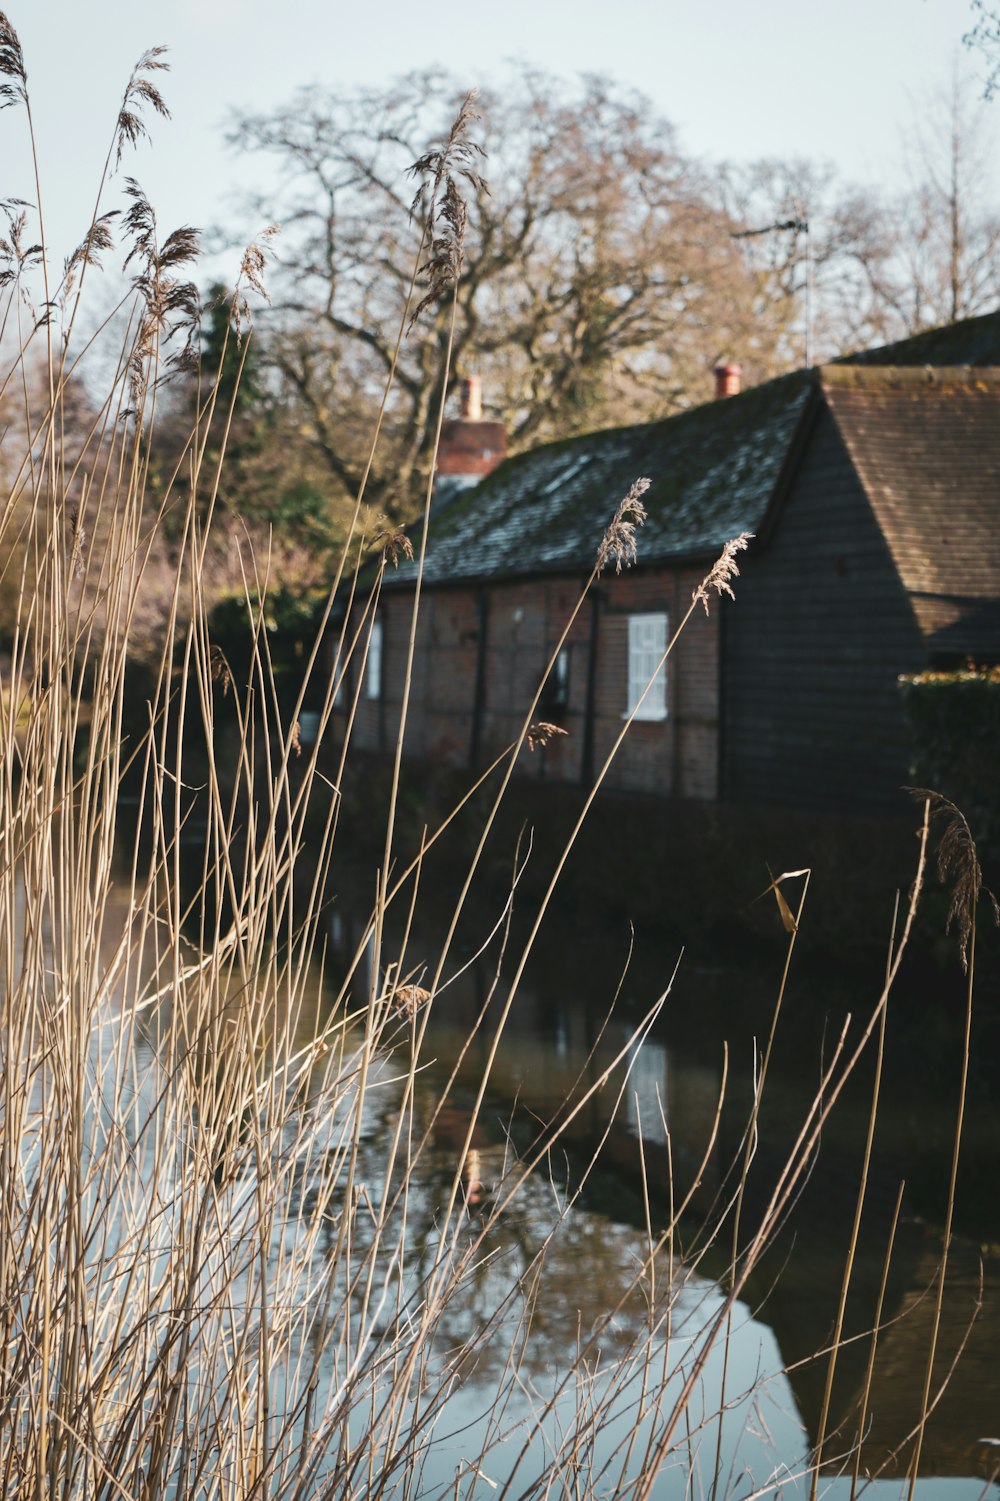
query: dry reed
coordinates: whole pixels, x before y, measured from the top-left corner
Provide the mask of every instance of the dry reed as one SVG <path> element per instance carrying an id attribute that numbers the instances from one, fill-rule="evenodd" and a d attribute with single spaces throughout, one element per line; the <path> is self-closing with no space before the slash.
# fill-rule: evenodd
<path id="1" fill-rule="evenodd" d="M 495 1495 L 648 1495 L 667 1464 L 684 1462 L 701 1427 L 692 1398 L 715 1351 L 729 1341 L 733 1310 L 807 1174 L 823 1125 L 884 1014 L 920 896 L 918 879 L 881 993 L 856 1042 L 841 1036 L 762 1217 L 743 1240 L 738 1227 L 768 1064 L 761 1069 L 739 1174 L 731 1271 L 721 1303 L 710 1301 L 698 1274 L 722 1218 L 681 1255 L 678 1234 L 695 1190 L 671 1197 L 666 1225 L 656 1225 L 647 1199 L 643 1250 L 546 1395 L 539 1395 L 496 1477 L 508 1406 L 522 1394 L 547 1259 L 583 1188 L 558 1192 L 545 1175 L 555 1145 L 602 1092 L 626 1101 L 631 1069 L 670 992 L 667 986 L 605 1066 L 589 1068 L 551 1127 L 521 1158 L 509 1151 L 489 1190 L 476 1131 L 509 1012 L 566 860 L 632 719 L 609 752 L 503 984 L 514 889 L 496 925 L 503 941 L 491 993 L 504 996 L 447 1183 L 432 1186 L 433 1134 L 454 1091 L 458 1063 L 428 1110 L 419 1092 L 429 1017 L 446 985 L 455 929 L 520 752 L 563 732 L 533 718 L 556 657 L 601 569 L 635 562 L 644 479 L 621 502 L 515 741 L 487 774 L 499 784 L 437 956 L 418 984 L 406 950 L 430 832 L 416 860 L 399 874 L 394 825 L 421 590 L 415 592 L 389 817 L 368 922 L 339 995 L 328 1004 L 314 962 L 334 854 L 347 735 L 331 780 L 321 749 L 336 695 L 367 656 L 383 571 L 410 539 L 378 535 L 380 561 L 369 598 L 360 600 L 354 533 L 362 527 L 364 491 L 294 707 L 282 713 L 262 622 L 268 559 L 246 558 L 246 598 L 253 645 L 250 680 L 238 684 L 207 628 L 206 550 L 222 471 L 206 459 L 208 423 L 232 424 L 212 380 L 165 496 L 154 502 L 147 477 L 160 377 L 195 354 L 200 307 L 187 271 L 197 240 L 187 226 L 160 240 L 153 207 L 130 178 L 122 226 L 133 274 L 130 311 L 111 380 L 76 450 L 63 446 L 74 378 L 73 328 L 86 274 L 111 247 L 105 167 L 92 224 L 65 269 L 66 329 L 43 318 L 15 354 L 9 378 L 22 387 L 21 463 L 0 508 L 0 546 L 21 535 L 17 611 L 0 733 L 0 981 L 4 1010 L 0 1088 L 0 1487 L 5 1495 L 41 1498 L 415 1496 L 433 1486 L 428 1464 L 450 1399 L 471 1363 L 498 1351 L 495 1389 L 453 1492 L 487 1481 Z M 398 331 L 401 340 L 429 299 L 455 292 L 463 250 L 459 182 L 484 192 L 468 132 L 474 116 L 469 96 L 444 147 L 421 158 L 423 233 Z M 130 636 L 168 509 L 177 537 L 161 650 L 142 727 L 131 712 Z M 520 1273 L 470 1325 L 461 1312 L 503 1239 L 512 1209 L 534 1194 L 553 1198 L 550 1227 Z M 151 75 L 165 67 L 157 48 L 141 57 L 125 91 L 108 154 L 117 161 L 146 131 L 142 110 L 168 113 Z M 16 301 L 28 276 L 48 263 L 44 232 L 28 246 L 20 207 L 1 246 L 0 296 Z M 26 71 L 14 28 L 0 15 L 2 99 L 30 111 Z M 249 247 L 232 300 L 232 335 L 240 340 L 251 294 L 262 296 L 266 240 Z M 707 576 L 663 656 L 709 590 L 731 593 L 738 537 Z M 335 592 L 351 595 L 328 676 L 323 644 Z M 310 683 L 321 699 L 319 740 L 304 743 L 301 712 Z M 47 378 L 38 392 L 23 377 L 34 338 L 44 340 Z M 192 797 L 185 740 L 204 744 L 204 786 Z M 124 793 L 137 799 L 138 834 L 124 840 Z M 702 1166 L 715 1150 L 726 1089 L 725 1072 Z M 402 937 L 390 955 L 386 915 L 403 907 Z M 626 1414 L 625 1435 L 608 1450 L 600 1435 Z M 236 745 L 223 737 L 219 700 L 236 719 Z M 426 555 L 428 490 L 417 562 Z M 421 275 L 430 288 L 410 315 Z"/>

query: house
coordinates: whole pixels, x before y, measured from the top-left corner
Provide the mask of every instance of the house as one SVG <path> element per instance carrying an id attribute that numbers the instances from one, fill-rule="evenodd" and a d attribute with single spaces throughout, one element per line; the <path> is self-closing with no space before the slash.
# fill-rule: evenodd
<path id="1" fill-rule="evenodd" d="M 909 763 L 897 678 L 933 664 L 1000 661 L 1000 314 L 992 314 L 817 369 L 800 371 L 656 423 L 597 432 L 516 455 L 432 508 L 406 733 L 409 754 L 478 767 L 515 740 L 565 623 L 573 618 L 534 717 L 555 722 L 568 733 L 523 759 L 526 773 L 589 786 L 644 687 L 655 678 L 606 779 L 609 787 L 679 797 L 873 813 L 900 806 Z M 416 564 L 386 570 L 363 673 L 355 678 L 353 743 L 375 749 L 392 746 L 398 727 Z M 650 478 L 636 567 L 588 583 L 601 538 L 620 500 L 640 475 Z M 753 532 L 732 600 L 694 611 L 664 669 L 656 666 L 699 583 L 730 538 Z"/>

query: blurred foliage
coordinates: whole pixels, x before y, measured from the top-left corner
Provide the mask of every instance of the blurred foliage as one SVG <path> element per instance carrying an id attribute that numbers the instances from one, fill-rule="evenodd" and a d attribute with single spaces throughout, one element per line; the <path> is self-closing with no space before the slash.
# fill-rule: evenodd
<path id="1" fill-rule="evenodd" d="M 996 774 L 1000 759 L 1000 666 L 977 668 L 971 666 L 962 670 L 926 672 L 900 680 L 900 689 L 909 732 L 912 759 L 911 774 L 915 785 L 941 792 L 962 810 L 982 851 L 995 857 L 1000 849 L 1000 785 Z"/>
<path id="2" fill-rule="evenodd" d="M 303 592 L 283 585 L 265 593 L 262 600 L 256 593 L 224 596 L 213 608 L 208 619 L 209 634 L 218 667 L 216 677 L 223 685 L 224 696 L 228 693 L 227 672 L 237 693 L 243 698 L 251 684 L 254 638 L 259 631 L 263 637 L 260 651 L 270 663 L 280 702 L 296 692 L 318 629 L 327 597 L 312 591 Z"/>
<path id="3" fill-rule="evenodd" d="M 159 491 L 167 485 L 195 425 L 199 423 L 199 442 L 204 445 L 197 496 L 199 513 L 204 517 L 212 506 L 216 519 L 242 542 L 249 542 L 258 561 L 268 554 L 283 574 L 308 588 L 316 585 L 343 536 L 331 507 L 329 479 L 297 435 L 295 416 L 269 386 L 261 364 L 257 336 L 244 320 L 237 324 L 232 295 L 216 283 L 206 293 L 199 365 L 174 380 L 152 454 L 152 478 Z M 168 510 L 168 523 L 178 533 L 183 520 L 180 511 Z M 241 580 L 231 577 L 229 587 L 239 589 Z"/>

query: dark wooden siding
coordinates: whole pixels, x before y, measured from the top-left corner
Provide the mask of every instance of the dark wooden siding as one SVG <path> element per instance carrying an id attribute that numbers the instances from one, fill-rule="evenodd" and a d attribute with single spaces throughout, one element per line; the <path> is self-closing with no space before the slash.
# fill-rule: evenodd
<path id="1" fill-rule="evenodd" d="M 733 603 L 726 608 L 722 659 L 723 747 L 723 794 L 727 799 L 859 812 L 887 811 L 902 807 L 908 760 L 897 686 L 898 674 L 919 669 L 925 660 L 922 638 L 885 542 L 828 409 L 820 410 L 771 537 L 751 545 Z"/>

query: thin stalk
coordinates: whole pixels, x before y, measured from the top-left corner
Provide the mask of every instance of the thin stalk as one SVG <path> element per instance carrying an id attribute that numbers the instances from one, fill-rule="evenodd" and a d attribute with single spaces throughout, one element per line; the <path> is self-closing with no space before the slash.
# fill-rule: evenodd
<path id="1" fill-rule="evenodd" d="M 811 873 L 807 868 L 792 930 L 788 939 L 782 973 L 759 1077 L 757 1082 L 748 1126 L 734 1213 L 731 1255 L 728 1277 L 731 1285 L 738 1264 L 740 1227 L 747 1180 L 756 1148 L 760 1109 L 778 1024 L 788 980 L 795 943 L 802 920 Z M 730 1318 L 726 1326 L 721 1373 L 715 1457 L 711 1495 L 714 1501 L 721 1474 L 721 1454 L 732 1327 Z"/>
<path id="2" fill-rule="evenodd" d="M 846 1305 L 855 1258 L 868 1181 L 877 1115 L 884 1057 L 885 1036 L 888 1004 L 881 1010 L 871 1104 L 860 1180 L 850 1241 L 844 1269 L 828 1364 L 817 1434 L 809 1500 L 815 1501 L 826 1436 L 835 1372 L 842 1334 Z M 886 966 L 887 978 L 893 948 L 899 901 L 897 894 Z"/>
<path id="3" fill-rule="evenodd" d="M 923 1385 L 920 1417 L 908 1477 L 908 1501 L 912 1501 L 917 1480 L 925 1430 L 930 1404 L 931 1387 L 941 1322 L 956 1196 L 957 1181 L 966 1103 L 970 1056 L 976 943 L 976 907 L 974 902 L 971 909 L 965 1017 L 958 1109 L 954 1137 L 943 1237 L 943 1246 L 938 1276 L 934 1316 Z"/>
<path id="4" fill-rule="evenodd" d="M 887 1286 L 895 1237 L 906 1183 L 901 1181 L 899 1186 L 884 1258 L 881 1281 L 874 1316 L 866 1372 L 859 1409 L 858 1434 L 854 1450 L 850 1501 L 856 1501 L 864 1437 L 867 1421 L 879 1335 L 882 1327 L 882 1314 Z"/>

